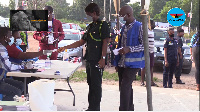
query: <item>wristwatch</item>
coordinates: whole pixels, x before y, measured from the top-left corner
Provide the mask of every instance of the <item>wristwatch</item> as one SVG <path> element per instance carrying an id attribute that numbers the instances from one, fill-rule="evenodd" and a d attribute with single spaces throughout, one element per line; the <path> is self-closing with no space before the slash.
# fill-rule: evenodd
<path id="1" fill-rule="evenodd" d="M 102 56 L 102 59 L 106 59 L 106 57 L 104 56 Z"/>

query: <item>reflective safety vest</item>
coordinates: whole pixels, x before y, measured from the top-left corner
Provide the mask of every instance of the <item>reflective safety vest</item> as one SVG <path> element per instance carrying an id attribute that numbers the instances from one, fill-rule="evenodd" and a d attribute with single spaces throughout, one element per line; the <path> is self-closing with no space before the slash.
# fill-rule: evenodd
<path id="1" fill-rule="evenodd" d="M 126 54 L 125 55 L 125 61 L 124 63 L 126 67 L 131 68 L 144 68 L 145 66 L 145 62 L 144 51 L 139 51 L 141 52 L 130 52 Z M 125 46 L 138 46 L 140 43 L 138 38 L 139 36 L 139 26 L 141 26 L 141 23 L 140 23 L 136 21 L 131 29 L 128 31 L 127 36 L 127 40 L 126 44 L 128 44 Z M 116 66 L 118 66 L 118 63 L 121 57 L 120 55 L 116 55 L 114 61 L 113 65 Z M 121 35 L 119 39 L 118 46 L 118 48 L 121 48 L 121 40 L 125 27 L 124 25 L 122 28 Z"/>

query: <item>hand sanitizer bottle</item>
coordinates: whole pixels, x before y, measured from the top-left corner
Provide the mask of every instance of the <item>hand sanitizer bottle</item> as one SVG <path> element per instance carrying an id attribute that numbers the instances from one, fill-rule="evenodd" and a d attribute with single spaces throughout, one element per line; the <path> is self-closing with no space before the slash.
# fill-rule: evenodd
<path id="1" fill-rule="evenodd" d="M 47 54 L 47 59 L 45 61 L 45 69 L 51 69 L 51 64 L 50 55 Z"/>

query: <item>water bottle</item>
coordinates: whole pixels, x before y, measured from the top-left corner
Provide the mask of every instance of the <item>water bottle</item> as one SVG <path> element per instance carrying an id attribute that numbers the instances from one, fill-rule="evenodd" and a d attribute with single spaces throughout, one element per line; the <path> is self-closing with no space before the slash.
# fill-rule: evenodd
<path id="1" fill-rule="evenodd" d="M 47 56 L 47 59 L 45 61 L 45 69 L 51 69 L 51 61 L 49 56 Z"/>
<path id="2" fill-rule="evenodd" d="M 66 51 L 63 55 L 63 61 L 69 61 L 69 55 Z"/>

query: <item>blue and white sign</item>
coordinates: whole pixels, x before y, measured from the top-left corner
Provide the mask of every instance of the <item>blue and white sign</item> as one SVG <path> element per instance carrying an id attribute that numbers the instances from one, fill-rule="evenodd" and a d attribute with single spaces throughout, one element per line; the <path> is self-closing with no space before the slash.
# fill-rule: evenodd
<path id="1" fill-rule="evenodd" d="M 167 15 L 167 19 L 169 23 L 173 26 L 179 26 L 183 25 L 186 19 L 186 15 L 184 11 L 182 9 L 175 7 L 177 8 L 173 8 L 168 11 Z"/>

